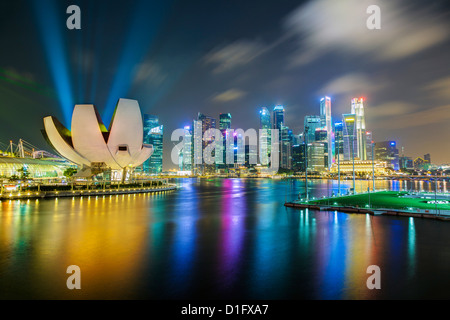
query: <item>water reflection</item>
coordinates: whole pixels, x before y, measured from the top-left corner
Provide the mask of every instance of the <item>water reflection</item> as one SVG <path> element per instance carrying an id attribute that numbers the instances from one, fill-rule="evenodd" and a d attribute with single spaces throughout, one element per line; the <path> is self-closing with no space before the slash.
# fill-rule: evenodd
<path id="1" fill-rule="evenodd" d="M 286 181 L 239 179 L 179 180 L 182 189 L 171 193 L 124 195 L 46 200 L 4 201 L 0 203 L 0 298 L 83 299 L 173 298 L 340 299 L 401 298 L 420 298 L 432 288 L 434 297 L 449 298 L 448 288 L 450 281 L 446 273 L 450 264 L 450 249 L 445 245 L 450 239 L 446 223 L 421 219 L 384 217 L 288 209 L 283 206 L 284 201 L 295 199 L 304 191 L 304 181 L 296 180 Z M 434 184 L 417 181 L 376 181 L 376 189 L 408 190 L 415 189 L 434 190 Z M 383 273 L 382 286 L 390 289 L 371 291 L 366 288 L 367 268 L 371 264 L 379 265 Z M 67 265 L 79 265 L 82 272 L 82 291 L 70 291 L 65 287 Z M 312 180 L 310 194 L 316 198 L 338 192 L 338 181 Z M 371 180 L 356 180 L 356 191 L 373 187 Z M 341 192 L 346 194 L 354 181 L 341 181 Z M 439 182 L 436 189 L 446 191 L 446 182 Z"/>

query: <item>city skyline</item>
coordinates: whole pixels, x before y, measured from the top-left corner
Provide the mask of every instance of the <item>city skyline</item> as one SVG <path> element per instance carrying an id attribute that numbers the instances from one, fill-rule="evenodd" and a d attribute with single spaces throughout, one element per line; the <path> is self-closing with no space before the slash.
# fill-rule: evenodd
<path id="1" fill-rule="evenodd" d="M 450 119 L 449 101 L 450 69 L 446 52 L 450 49 L 449 7 L 445 1 L 432 1 L 426 7 L 418 1 L 370 1 L 382 8 L 382 30 L 370 31 L 365 26 L 367 1 L 342 1 L 338 5 L 331 1 L 246 2 L 230 1 L 211 4 L 205 1 L 190 3 L 175 2 L 171 7 L 162 4 L 152 5 L 145 1 L 131 1 L 125 5 L 111 0 L 105 13 L 102 2 L 72 1 L 82 9 L 82 30 L 70 31 L 65 28 L 67 2 L 46 1 L 51 9 L 47 13 L 54 18 L 47 21 L 54 33 L 47 33 L 40 12 L 33 1 L 2 2 L 2 37 L 13 49 L 0 52 L 0 92 L 4 104 L 1 122 L 0 141 L 5 142 L 22 138 L 48 150 L 45 140 L 37 133 L 42 127 L 40 121 L 44 116 L 55 115 L 69 128 L 65 115 L 73 110 L 65 110 L 60 98 L 68 98 L 57 84 L 70 79 L 71 104 L 90 103 L 96 105 L 107 125 L 111 101 L 119 97 L 126 97 L 140 101 L 143 113 L 158 115 L 166 133 L 191 124 L 193 116 L 199 112 L 216 117 L 221 113 L 232 113 L 234 128 L 258 128 L 258 110 L 263 105 L 284 105 L 288 127 L 296 133 L 302 131 L 304 115 L 316 114 L 318 100 L 327 95 L 333 100 L 332 117 L 349 112 L 348 101 L 354 97 L 364 97 L 366 125 L 373 133 L 375 141 L 395 141 L 405 148 L 405 153 L 414 157 L 430 153 L 435 163 L 450 162 L 450 149 L 443 138 L 448 134 L 446 124 Z M 65 68 L 51 65 L 49 51 L 55 53 L 59 47 Z M 164 134 L 164 149 L 171 150 L 170 134 Z M 164 153 L 164 170 L 170 163 L 170 153 Z M 340 28 L 322 21 L 336 21 Z M 314 19 L 319 13 L 327 19 Z M 45 44 L 50 37 L 52 48 Z M 220 13 L 212 7 L 221 7 Z"/>

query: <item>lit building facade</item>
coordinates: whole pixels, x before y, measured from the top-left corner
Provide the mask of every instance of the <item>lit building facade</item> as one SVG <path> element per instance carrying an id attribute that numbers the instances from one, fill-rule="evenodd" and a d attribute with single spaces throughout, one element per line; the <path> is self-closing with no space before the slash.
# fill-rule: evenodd
<path id="1" fill-rule="evenodd" d="M 153 145 L 154 152 L 152 157 L 143 164 L 143 172 L 150 174 L 155 175 L 161 174 L 163 166 L 163 125 L 159 125 L 159 118 L 154 115 L 144 114 L 144 143 L 151 145 Z"/>
<path id="2" fill-rule="evenodd" d="M 326 138 L 327 142 L 326 149 L 327 159 L 327 163 L 326 165 L 328 169 L 331 168 L 334 159 L 333 152 L 334 139 L 332 123 L 331 110 L 331 98 L 327 97 L 323 97 L 320 102 L 320 115 L 322 119 L 321 126 L 326 129 L 327 136 Z"/>
<path id="3" fill-rule="evenodd" d="M 388 167 L 387 163 L 383 161 L 375 161 L 372 164 L 372 160 L 354 160 L 354 169 L 356 174 L 364 174 L 371 175 L 374 167 L 375 171 L 375 175 L 385 175 L 390 173 Z M 353 161 L 342 161 L 339 165 L 339 169 L 341 174 L 353 174 Z M 331 171 L 333 173 L 338 173 L 338 164 L 333 164 Z"/>
<path id="4" fill-rule="evenodd" d="M 216 163 L 217 169 L 223 169 L 227 167 L 226 162 L 226 144 L 227 130 L 231 129 L 231 122 L 232 118 L 230 113 L 224 113 L 219 115 L 219 130 L 221 131 L 223 142 L 222 140 L 222 144 L 218 144 L 217 143 L 215 153 L 216 151 Z"/>
<path id="5" fill-rule="evenodd" d="M 321 124 L 322 118 L 319 116 L 315 115 L 311 115 L 309 116 L 305 116 L 304 121 L 304 129 L 308 128 L 307 132 L 306 134 L 306 129 L 304 136 L 305 142 L 310 143 L 314 142 L 315 140 L 315 135 L 316 129 L 321 128 Z"/>
<path id="6" fill-rule="evenodd" d="M 299 144 L 292 147 L 292 169 L 297 172 L 305 172 L 306 164 L 306 145 L 303 143 Z"/>
<path id="7" fill-rule="evenodd" d="M 199 112 L 198 117 L 198 121 L 201 121 L 202 129 L 202 153 L 208 145 L 212 143 L 214 140 L 214 135 L 210 134 L 204 134 L 210 129 L 215 129 L 216 127 L 216 119 L 205 115 Z M 202 170 L 202 174 L 214 174 L 215 172 L 215 164 L 209 164 L 203 163 L 201 166 Z M 215 158 L 215 154 L 213 151 L 212 157 Z"/>
<path id="8" fill-rule="evenodd" d="M 335 145 L 335 153 L 334 151 L 336 162 L 335 160 L 336 163 L 339 158 L 339 161 L 344 161 L 344 149 L 343 126 L 343 122 L 336 122 L 334 125 Z"/>
<path id="9" fill-rule="evenodd" d="M 325 171 L 326 168 L 324 158 L 325 149 L 325 145 L 322 143 L 318 142 L 314 142 L 312 143 L 308 143 L 308 149 L 307 156 L 308 160 L 307 164 L 308 168 L 308 171 L 313 172 L 321 172 Z"/>
<path id="10" fill-rule="evenodd" d="M 356 133 L 356 114 L 343 114 L 343 144 L 344 160 L 346 161 L 351 160 L 356 157 L 357 142 Z"/>
<path id="11" fill-rule="evenodd" d="M 268 166 L 270 161 L 271 145 L 271 118 L 269 110 L 265 107 L 262 107 L 259 113 L 260 115 L 260 129 L 263 130 L 260 134 L 260 142 L 259 146 L 260 150 L 260 163 L 264 166 Z"/>
<path id="12" fill-rule="evenodd" d="M 379 161 L 383 161 L 387 163 L 387 166 L 394 170 L 399 170 L 399 151 L 396 146 L 396 142 L 394 141 L 385 141 L 381 142 L 376 142 L 375 145 L 375 159 Z"/>
<path id="13" fill-rule="evenodd" d="M 357 147 L 355 151 L 355 156 L 361 160 L 367 160 L 366 147 L 366 129 L 364 111 L 364 98 L 353 98 L 351 102 L 351 113 L 355 115 L 355 127 L 356 131 L 355 132 L 357 144 Z"/>

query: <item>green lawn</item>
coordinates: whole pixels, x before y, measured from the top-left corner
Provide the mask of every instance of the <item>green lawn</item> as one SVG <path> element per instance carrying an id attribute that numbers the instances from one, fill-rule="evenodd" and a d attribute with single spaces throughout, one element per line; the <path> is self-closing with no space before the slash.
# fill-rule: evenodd
<path id="1" fill-rule="evenodd" d="M 434 210 L 437 206 L 434 204 L 428 204 L 427 201 L 431 201 L 435 199 L 420 199 L 401 198 L 400 196 L 407 194 L 407 192 L 381 191 L 374 193 L 370 193 L 370 207 L 377 208 L 381 208 L 406 209 L 411 208 L 430 209 Z M 356 195 L 337 197 L 326 199 L 314 200 L 310 200 L 308 204 L 327 204 L 341 206 L 366 207 L 369 203 L 369 194 L 358 194 Z M 438 204 L 436 209 L 445 210 L 450 210 L 450 204 Z"/>

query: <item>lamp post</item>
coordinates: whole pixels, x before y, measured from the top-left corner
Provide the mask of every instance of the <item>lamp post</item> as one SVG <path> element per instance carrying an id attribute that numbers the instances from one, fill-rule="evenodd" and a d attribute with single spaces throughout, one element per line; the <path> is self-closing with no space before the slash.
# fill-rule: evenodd
<path id="1" fill-rule="evenodd" d="M 341 194 L 340 183 L 340 147 L 339 149 L 340 144 L 338 140 L 338 196 L 342 195 Z"/>
<path id="2" fill-rule="evenodd" d="M 374 166 L 374 141 L 371 142 L 372 148 L 372 172 L 373 188 L 373 192 L 375 192 L 375 183 Z"/>
<path id="3" fill-rule="evenodd" d="M 435 173 L 435 209 L 436 215 L 438 215 L 437 204 L 437 173 Z"/>
<path id="4" fill-rule="evenodd" d="M 354 154 L 354 133 L 352 134 L 351 149 L 352 157 L 353 173 L 353 194 L 355 194 L 355 171 Z"/>
<path id="5" fill-rule="evenodd" d="M 308 134 L 309 128 L 307 125 L 305 128 L 305 186 L 306 198 L 307 202 L 309 200 L 308 187 L 308 174 L 307 176 L 308 168 Z"/>

